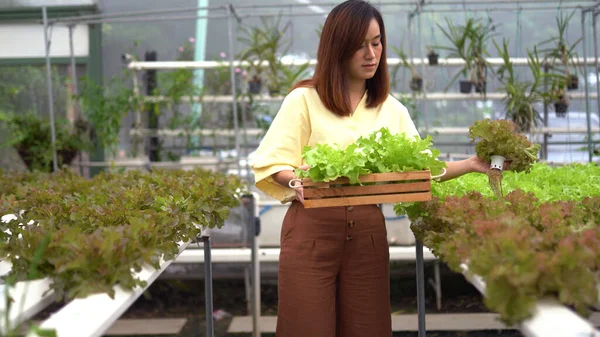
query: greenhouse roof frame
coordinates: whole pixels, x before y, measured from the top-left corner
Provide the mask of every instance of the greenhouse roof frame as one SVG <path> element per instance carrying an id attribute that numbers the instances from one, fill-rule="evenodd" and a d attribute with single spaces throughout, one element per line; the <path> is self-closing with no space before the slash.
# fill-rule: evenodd
<path id="1" fill-rule="evenodd" d="M 108 15 L 104 14 L 65 17 L 47 20 L 49 25 L 57 23 L 75 24 L 119 23 L 192 19 L 219 19 L 226 18 L 229 12 L 235 15 L 239 22 L 242 18 L 275 16 L 279 14 L 239 14 L 239 10 L 282 9 L 307 8 L 314 6 L 334 6 L 340 3 L 326 2 L 312 2 L 308 3 L 286 3 L 266 5 L 233 5 L 177 8 L 173 9 L 136 11 L 116 13 Z M 600 6 L 600 0 L 552 0 L 541 2 L 534 0 L 507 0 L 500 3 L 496 1 L 484 0 L 407 0 L 390 3 L 376 3 L 380 7 L 398 7 L 403 6 L 414 7 L 414 13 L 462 12 L 467 10 L 473 12 L 524 11 L 538 11 L 562 9 L 571 9 L 592 10 Z M 224 10 L 223 14 L 199 16 L 195 15 L 165 16 L 164 14 L 175 14 L 196 12 L 200 10 Z M 294 13 L 293 16 L 321 16 L 326 14 L 315 12 L 308 12 L 304 13 Z M 439 6 L 447 6 L 450 5 L 459 5 L 462 7 L 452 8 L 435 8 Z M 494 4 L 495 8 L 479 8 L 476 6 L 485 6 Z M 529 6 L 537 3 L 540 6 Z"/>

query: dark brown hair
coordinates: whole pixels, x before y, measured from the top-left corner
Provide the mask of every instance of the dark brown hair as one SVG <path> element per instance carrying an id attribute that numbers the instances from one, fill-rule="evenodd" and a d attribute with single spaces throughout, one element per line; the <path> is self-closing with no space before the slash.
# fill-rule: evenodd
<path id="1" fill-rule="evenodd" d="M 336 6 L 329 14 L 322 30 L 317 56 L 317 62 L 314 75 L 311 79 L 301 81 L 295 85 L 293 89 L 300 87 L 314 87 L 324 105 L 333 112 L 341 116 L 348 116 L 352 114 L 351 106 L 347 88 L 347 68 L 348 62 L 363 43 L 372 19 L 376 20 L 379 25 L 381 36 L 382 53 L 378 68 L 374 76 L 366 81 L 366 86 L 368 93 L 366 104 L 370 108 L 375 107 L 383 103 L 388 96 L 390 87 L 386 54 L 386 36 L 382 16 L 376 8 L 364 0 L 348 0 Z"/>

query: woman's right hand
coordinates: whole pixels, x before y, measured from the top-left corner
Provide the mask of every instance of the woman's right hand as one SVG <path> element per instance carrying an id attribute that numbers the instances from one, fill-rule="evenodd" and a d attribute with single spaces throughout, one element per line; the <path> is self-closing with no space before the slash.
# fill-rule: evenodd
<path id="1" fill-rule="evenodd" d="M 296 200 L 300 201 L 304 206 L 304 198 L 303 191 L 303 187 L 299 187 L 294 189 L 296 194 Z"/>
<path id="2" fill-rule="evenodd" d="M 296 195 L 296 200 L 300 201 L 303 205 L 304 204 L 304 200 L 303 187 L 301 186 L 299 187 L 294 188 Z M 305 171 L 309 169 L 311 167 L 308 165 L 303 165 L 298 168 Z"/>
<path id="3" fill-rule="evenodd" d="M 288 187 L 292 187 L 291 183 L 295 184 L 293 188 L 295 190 L 296 196 L 296 200 L 297 200 L 304 204 L 304 200 L 303 187 L 300 185 L 301 183 L 292 170 L 284 170 L 273 174 L 273 179 L 278 183 L 283 186 Z M 308 165 L 303 165 L 298 168 L 303 170 L 307 170 L 311 167 Z"/>

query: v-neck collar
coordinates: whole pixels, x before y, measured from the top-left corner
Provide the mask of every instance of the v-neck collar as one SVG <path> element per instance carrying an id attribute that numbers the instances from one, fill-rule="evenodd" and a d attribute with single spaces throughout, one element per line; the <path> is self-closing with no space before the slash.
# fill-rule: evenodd
<path id="1" fill-rule="evenodd" d="M 359 102 L 352 112 L 350 116 L 350 117 L 354 117 L 357 111 L 364 105 L 366 105 L 366 100 L 368 91 L 366 89 L 365 91 Z"/>

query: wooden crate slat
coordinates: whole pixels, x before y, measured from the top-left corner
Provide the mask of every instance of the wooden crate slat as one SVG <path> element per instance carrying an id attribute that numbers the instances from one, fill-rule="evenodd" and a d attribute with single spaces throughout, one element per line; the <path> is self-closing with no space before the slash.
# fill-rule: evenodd
<path id="1" fill-rule="evenodd" d="M 378 173 L 359 176 L 361 183 L 376 183 L 372 185 L 350 184 L 348 178 L 341 178 L 328 182 L 315 182 L 310 179 L 303 179 L 305 204 L 306 208 L 329 207 L 376 204 L 403 202 L 414 202 L 431 200 L 431 172 L 427 170 L 419 171 L 384 173 Z"/>
<path id="2" fill-rule="evenodd" d="M 422 171 L 398 172 L 386 173 L 382 173 L 363 175 L 359 176 L 359 181 L 362 183 L 375 182 L 394 181 L 417 180 L 429 180 L 431 176 L 431 172 L 428 170 L 424 170 Z M 331 181 L 327 182 L 314 182 L 310 179 L 307 178 L 303 180 L 304 187 L 311 187 L 313 186 L 326 188 L 331 185 L 344 184 L 349 184 L 349 179 L 345 177 Z"/>
<path id="3" fill-rule="evenodd" d="M 431 200 L 431 192 L 421 192 L 419 193 L 411 193 L 397 194 L 379 195 L 363 196 L 345 197 L 318 199 L 304 200 L 304 208 L 328 207 L 347 206 L 364 205 L 384 203 L 410 202 Z"/>
<path id="4" fill-rule="evenodd" d="M 335 187 L 325 188 L 310 188 L 304 189 L 304 196 L 305 200 L 310 199 L 347 196 L 369 195 L 382 194 L 429 191 L 431 188 L 431 184 L 430 180 L 425 182 L 403 183 L 397 184 L 393 183 L 382 185 L 356 186 Z"/>

